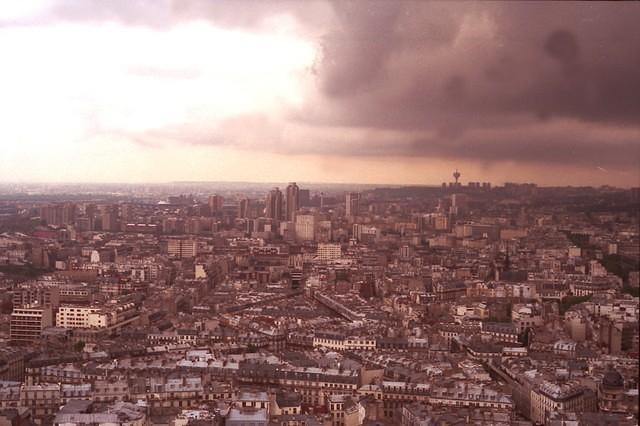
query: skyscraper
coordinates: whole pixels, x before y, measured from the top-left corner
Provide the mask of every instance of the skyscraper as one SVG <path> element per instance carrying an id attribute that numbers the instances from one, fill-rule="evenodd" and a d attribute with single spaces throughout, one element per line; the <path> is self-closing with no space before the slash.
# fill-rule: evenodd
<path id="1" fill-rule="evenodd" d="M 277 187 L 271 190 L 267 196 L 266 203 L 266 217 L 276 220 L 282 220 L 284 216 L 283 205 L 283 195 L 281 191 Z"/>
<path id="2" fill-rule="evenodd" d="M 359 211 L 360 197 L 360 193 L 346 193 L 346 216 L 350 217 L 358 215 Z"/>
<path id="3" fill-rule="evenodd" d="M 300 201 L 299 194 L 300 190 L 296 183 L 292 182 L 287 186 L 286 191 L 286 221 L 294 221 L 295 212 L 299 210 L 300 206 Z"/>
<path id="4" fill-rule="evenodd" d="M 101 213 L 101 230 L 109 232 L 115 232 L 119 230 L 118 216 L 117 207 L 113 205 L 104 205 L 100 207 Z"/>
<path id="5" fill-rule="evenodd" d="M 211 213 L 214 215 L 220 211 L 222 210 L 224 199 L 222 196 L 218 195 L 213 195 L 209 197 L 208 202 Z"/>
<path id="6" fill-rule="evenodd" d="M 248 218 L 249 216 L 250 200 L 247 198 L 245 198 L 240 200 L 239 205 L 239 217 L 242 218 Z"/>

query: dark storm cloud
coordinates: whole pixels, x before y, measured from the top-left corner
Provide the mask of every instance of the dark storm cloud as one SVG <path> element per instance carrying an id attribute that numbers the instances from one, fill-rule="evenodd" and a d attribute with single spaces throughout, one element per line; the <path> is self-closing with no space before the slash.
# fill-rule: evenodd
<path id="1" fill-rule="evenodd" d="M 545 3 L 451 3 L 396 2 L 391 5 L 384 3 L 393 13 L 378 9 L 379 14 L 358 13 L 357 24 L 350 31 L 340 27 L 329 34 L 330 43 L 324 46 L 322 61 L 317 72 L 327 104 L 325 109 L 315 106 L 304 111 L 296 118 L 323 125 L 415 131 L 437 131 L 437 136 L 418 139 L 408 146 L 389 140 L 377 142 L 375 151 L 387 154 L 462 157 L 472 157 L 482 161 L 547 161 L 580 164 L 608 164 L 635 167 L 640 157 L 640 4 Z M 625 138 L 612 143 L 607 135 L 614 133 L 616 126 L 625 130 Z M 585 137 L 594 124 L 609 129 L 598 137 Z M 544 140 L 543 135 L 556 120 L 566 124 Z M 518 128 L 527 129 L 528 134 L 518 134 Z M 358 3 L 363 8 L 372 7 L 370 3 Z"/>
<path id="2" fill-rule="evenodd" d="M 353 104 L 343 106 L 360 112 L 362 104 L 373 105 L 360 116 L 355 113 L 360 124 L 388 123 L 388 110 L 400 109 L 406 117 L 397 123 L 404 128 L 412 118 L 415 125 L 433 126 L 433 121 L 462 115 L 473 120 L 477 115 L 527 112 L 536 117 L 572 117 L 589 120 L 607 120 L 638 123 L 640 115 L 640 26 L 640 6 L 635 4 L 609 5 L 538 3 L 482 3 L 478 4 L 454 3 L 447 4 L 393 3 L 395 13 L 387 20 L 361 13 L 356 32 L 335 32 L 331 37 L 339 38 L 336 49 L 325 47 L 320 75 L 325 95 L 335 99 L 343 94 L 334 87 L 354 87 L 354 81 L 364 84 L 379 76 L 368 97 L 354 97 Z M 422 37 L 434 16 L 447 18 L 450 33 L 458 35 L 464 27 L 471 32 L 476 27 L 489 26 L 485 34 L 472 35 L 455 40 L 445 39 L 444 45 L 430 43 Z M 409 18 L 425 25 L 406 25 Z M 405 31 L 404 37 L 395 36 L 400 28 Z M 353 33 L 369 35 L 364 43 L 359 40 L 364 37 Z"/>

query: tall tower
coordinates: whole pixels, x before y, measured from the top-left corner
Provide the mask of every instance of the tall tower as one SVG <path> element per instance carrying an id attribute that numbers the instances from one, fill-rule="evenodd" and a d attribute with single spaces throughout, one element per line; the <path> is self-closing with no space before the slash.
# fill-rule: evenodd
<path id="1" fill-rule="evenodd" d="M 461 174 L 456 168 L 456 170 L 453 174 L 453 178 L 454 176 L 456 186 L 457 186 L 459 182 L 458 182 L 461 175 Z"/>
<path id="2" fill-rule="evenodd" d="M 242 218 L 248 218 L 249 214 L 249 210 L 251 206 L 251 202 L 248 198 L 244 198 L 240 200 L 239 205 L 239 217 Z"/>
<path id="3" fill-rule="evenodd" d="M 352 192 L 346 194 L 346 216 L 350 217 L 351 216 L 355 216 L 359 214 L 360 194 L 358 193 Z"/>
<path id="4" fill-rule="evenodd" d="M 212 214 L 215 214 L 222 210 L 223 202 L 224 204 L 224 199 L 222 196 L 218 195 L 211 195 L 208 200 L 209 207 Z"/>
<path id="5" fill-rule="evenodd" d="M 267 196 L 266 203 L 266 216 L 275 220 L 282 220 L 284 215 L 283 214 L 283 195 L 281 191 L 277 187 L 271 190 Z"/>
<path id="6" fill-rule="evenodd" d="M 293 221 L 295 214 L 299 209 L 300 205 L 300 198 L 299 194 L 300 190 L 296 183 L 292 182 L 287 186 L 286 191 L 286 221 Z"/>

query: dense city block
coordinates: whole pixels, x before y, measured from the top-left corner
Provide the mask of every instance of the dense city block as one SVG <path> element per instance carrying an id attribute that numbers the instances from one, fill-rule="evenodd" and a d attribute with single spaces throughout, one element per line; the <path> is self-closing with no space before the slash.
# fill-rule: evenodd
<path id="1" fill-rule="evenodd" d="M 452 182 L 433 187 L 318 184 L 183 183 L 138 185 L 2 184 L 0 192 L 0 425 L 165 425 L 308 426 L 407 425 L 636 425 L 638 421 L 639 285 L 639 188 L 542 187 L 532 184 L 461 183 L 458 170 Z"/>

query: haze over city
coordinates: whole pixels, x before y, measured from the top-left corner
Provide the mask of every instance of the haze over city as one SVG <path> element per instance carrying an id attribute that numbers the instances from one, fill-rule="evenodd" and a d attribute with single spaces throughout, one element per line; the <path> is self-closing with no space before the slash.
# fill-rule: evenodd
<path id="1" fill-rule="evenodd" d="M 640 180 L 640 31 L 639 3 L 460 2 L 240 1 L 78 1 L 30 0 L 4 3 L 0 9 L 0 48 L 4 55 L 0 76 L 1 145 L 0 180 L 16 182 L 48 182 L 287 181 L 422 184 L 439 185 L 458 167 L 470 181 L 533 182 L 543 185 L 595 185 L 636 186 Z"/>

